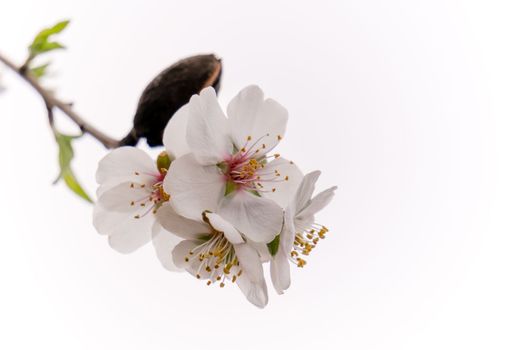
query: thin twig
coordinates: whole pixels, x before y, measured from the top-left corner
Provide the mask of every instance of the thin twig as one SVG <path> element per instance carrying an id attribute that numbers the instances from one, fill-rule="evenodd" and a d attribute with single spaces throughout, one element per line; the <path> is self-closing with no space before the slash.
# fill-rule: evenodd
<path id="1" fill-rule="evenodd" d="M 111 149 L 117 147 L 119 143 L 119 141 L 105 134 L 87 122 L 82 118 L 72 109 L 71 105 L 56 98 L 47 90 L 39 84 L 39 82 L 24 69 L 24 66 L 18 67 L 4 56 L 0 53 L 0 62 L 4 63 L 9 68 L 16 73 L 32 86 L 43 99 L 46 105 L 48 113 L 48 117 L 52 119 L 52 111 L 55 107 L 62 111 L 67 116 L 84 132 L 91 135 L 107 148 Z"/>
<path id="2" fill-rule="evenodd" d="M 56 131 L 54 123 L 54 114 L 53 107 L 46 103 L 46 108 L 48 115 L 48 120 L 50 127 L 54 133 Z"/>

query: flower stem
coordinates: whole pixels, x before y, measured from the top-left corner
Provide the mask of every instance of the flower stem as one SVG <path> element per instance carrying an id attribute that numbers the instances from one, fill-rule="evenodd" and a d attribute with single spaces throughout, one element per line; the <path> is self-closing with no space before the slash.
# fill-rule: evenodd
<path id="1" fill-rule="evenodd" d="M 56 108 L 60 110 L 82 130 L 82 132 L 89 134 L 97 140 L 104 146 L 109 149 L 117 147 L 119 145 L 119 141 L 105 134 L 87 122 L 72 109 L 71 105 L 60 100 L 55 97 L 38 82 L 28 71 L 26 65 L 19 67 L 0 53 L 0 61 L 24 80 L 31 85 L 36 92 L 43 98 L 47 109 L 51 127 L 53 128 L 52 109 Z"/>

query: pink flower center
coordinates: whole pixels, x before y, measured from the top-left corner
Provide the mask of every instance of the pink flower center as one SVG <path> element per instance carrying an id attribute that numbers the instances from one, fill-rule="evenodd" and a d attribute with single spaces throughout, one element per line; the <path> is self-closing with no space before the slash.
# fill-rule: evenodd
<path id="1" fill-rule="evenodd" d="M 277 168 L 268 166 L 269 161 L 279 158 L 280 154 L 276 154 L 268 156 L 266 146 L 263 142 L 265 135 L 258 140 L 249 147 L 247 145 L 251 138 L 249 135 L 247 138 L 247 144 L 234 154 L 226 158 L 219 166 L 225 176 L 225 182 L 234 185 L 235 190 L 244 190 L 260 192 L 275 192 L 276 188 L 273 184 L 284 181 L 288 181 L 288 176 L 283 176 Z"/>
<path id="2" fill-rule="evenodd" d="M 130 190 L 139 189 L 145 189 L 150 194 L 139 196 L 130 202 L 130 206 L 136 206 L 139 212 L 133 218 L 139 219 L 152 212 L 155 214 L 158 209 L 164 202 L 168 201 L 170 196 L 163 190 L 163 182 L 166 175 L 165 170 L 155 174 L 143 174 L 154 178 L 154 181 L 146 183 L 134 182 L 130 184 Z M 142 175 L 138 172 L 135 172 L 136 176 Z"/>

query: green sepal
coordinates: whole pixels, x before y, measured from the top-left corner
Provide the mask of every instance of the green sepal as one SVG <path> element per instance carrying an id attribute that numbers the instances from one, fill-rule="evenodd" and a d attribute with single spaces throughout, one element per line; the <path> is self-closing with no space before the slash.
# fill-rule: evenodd
<path id="1" fill-rule="evenodd" d="M 227 168 L 229 167 L 227 163 L 226 162 L 222 162 L 215 165 L 220 169 L 223 174 L 226 174 L 227 173 L 229 169 Z"/>
<path id="2" fill-rule="evenodd" d="M 248 192 L 258 197 L 262 197 L 261 195 L 258 191 L 254 190 L 248 190 Z"/>
<path id="3" fill-rule="evenodd" d="M 237 187 L 236 183 L 230 180 L 226 182 L 225 191 L 224 196 L 228 196 L 230 193 L 234 192 L 237 188 Z"/>
<path id="4" fill-rule="evenodd" d="M 268 249 L 271 256 L 275 256 L 277 253 L 279 248 L 280 238 L 280 234 L 276 236 L 275 237 L 271 242 L 267 244 Z"/>

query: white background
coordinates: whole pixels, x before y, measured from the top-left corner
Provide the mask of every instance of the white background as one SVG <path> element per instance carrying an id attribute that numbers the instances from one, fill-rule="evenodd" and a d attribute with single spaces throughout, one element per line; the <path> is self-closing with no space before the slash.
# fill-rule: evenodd
<path id="1" fill-rule="evenodd" d="M 150 245 L 131 255 L 119 255 L 91 226 L 91 206 L 74 197 L 63 185 L 50 185 L 57 172 L 56 151 L 41 100 L 22 80 L 2 69 L 6 92 L 0 96 L 0 140 L 2 200 L 0 204 L 0 349 L 296 349 L 525 349 L 524 329 L 525 207 L 525 48 L 524 1 L 324 1 L 314 2 L 152 1 L 3 1 L 0 12 L 0 52 L 21 63 L 34 33 L 61 18 L 72 18 L 72 23 L 62 37 L 69 50 L 52 55 L 54 76 L 46 82 L 64 99 L 74 101 L 76 110 L 102 129 L 119 138 L 128 131 L 141 89 L 162 69 L 182 57 L 201 52 L 214 52 L 224 59 L 224 73 L 220 100 L 225 105 L 242 87 L 255 82 L 290 110 L 289 129 L 280 151 L 300 165 L 304 171 L 323 170 L 319 186 L 340 185 L 334 202 L 317 219 L 332 229 L 303 270 L 293 269 L 291 289 L 282 297 L 271 291 L 269 307 L 261 311 L 247 302 L 236 287 L 211 288 L 185 274 L 173 274 L 162 269 Z M 77 143 L 75 168 L 90 194 L 95 191 L 94 171 L 105 150 L 89 136 Z M 71 124 L 61 123 L 63 130 L 75 131 Z"/>

